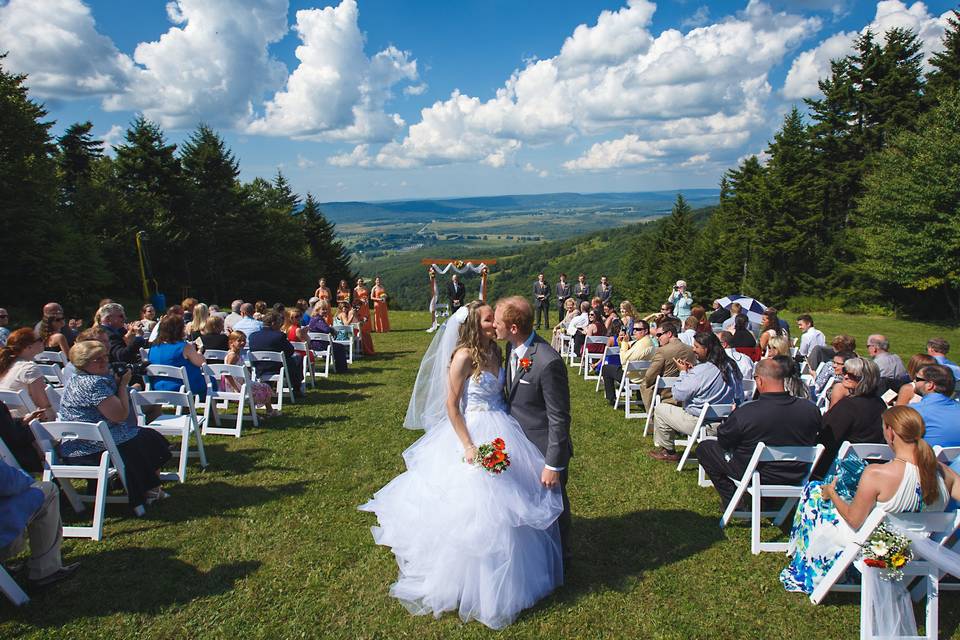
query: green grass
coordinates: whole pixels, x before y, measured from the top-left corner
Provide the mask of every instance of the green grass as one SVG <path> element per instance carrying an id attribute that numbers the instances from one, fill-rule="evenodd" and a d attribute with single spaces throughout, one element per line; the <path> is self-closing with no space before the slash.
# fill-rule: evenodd
<path id="1" fill-rule="evenodd" d="M 499 635 L 474 622 L 464 626 L 454 614 L 438 619 L 410 616 L 387 592 L 398 571 L 389 549 L 374 546 L 369 530 L 375 517 L 355 509 L 404 468 L 400 453 L 420 435 L 400 427 L 420 355 L 428 343 L 425 313 L 398 312 L 391 317 L 397 331 L 375 338 L 379 356 L 360 361 L 348 377 L 333 377 L 267 427 L 246 430 L 242 439 L 208 436 L 209 470 L 201 473 L 192 465 L 187 484 L 170 487 L 171 499 L 150 510 L 145 520 L 128 517 L 117 505 L 109 508 L 103 542 L 66 540 L 65 558 L 84 563 L 77 577 L 38 596 L 21 611 L 0 602 L 0 638 L 488 638 L 494 635 L 506 638 L 857 638 L 859 609 L 853 597 L 833 597 L 817 608 L 801 595 L 784 593 L 776 577 L 786 561 L 777 554 L 750 555 L 748 529 L 742 525 L 720 531 L 718 501 L 714 491 L 697 488 L 694 470 L 678 475 L 671 465 L 654 462 L 644 455 L 652 442 L 641 438 L 642 421 L 627 421 L 607 407 L 592 383 L 571 379 L 575 457 L 571 465 L 574 563 L 566 586 L 524 614 Z M 873 328 L 886 332 L 900 353 L 910 353 L 940 329 L 890 320 L 817 314 L 816 321 L 828 335 L 845 327 L 861 339 Z M 957 635 L 958 597 L 942 594 L 941 621 L 945 636 Z M 770 526 L 764 537 L 780 533 Z"/>

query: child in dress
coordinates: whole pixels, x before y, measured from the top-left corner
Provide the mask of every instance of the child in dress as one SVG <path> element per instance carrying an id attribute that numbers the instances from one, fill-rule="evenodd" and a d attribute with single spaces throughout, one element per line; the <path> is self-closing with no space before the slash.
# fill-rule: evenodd
<path id="1" fill-rule="evenodd" d="M 282 414 L 272 407 L 273 388 L 267 383 L 252 381 L 251 386 L 251 394 L 256 406 L 263 406 L 267 409 L 266 417 L 275 417 Z M 229 345 L 229 350 L 225 358 L 225 364 L 232 365 L 244 365 L 242 352 L 246 345 L 246 335 L 241 331 L 233 331 L 228 335 Z M 233 376 L 224 375 L 221 382 L 225 388 L 237 392 L 241 389 L 242 382 Z"/>

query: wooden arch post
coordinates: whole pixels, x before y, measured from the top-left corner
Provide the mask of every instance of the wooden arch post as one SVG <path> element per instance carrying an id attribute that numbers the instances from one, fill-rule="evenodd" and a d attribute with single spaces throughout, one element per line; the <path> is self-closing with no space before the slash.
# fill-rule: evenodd
<path id="1" fill-rule="evenodd" d="M 437 274 L 445 274 L 451 270 L 458 274 L 468 272 L 480 274 L 481 280 L 479 296 L 480 300 L 486 301 L 487 287 L 487 281 L 489 273 L 489 267 L 496 264 L 496 259 L 486 259 L 470 258 L 468 259 L 422 259 L 421 264 L 428 267 L 428 273 L 430 280 L 430 291 L 431 299 L 429 307 L 432 320 L 431 327 L 426 331 L 433 332 L 438 327 L 436 311 L 438 296 L 438 287 L 436 279 Z"/>

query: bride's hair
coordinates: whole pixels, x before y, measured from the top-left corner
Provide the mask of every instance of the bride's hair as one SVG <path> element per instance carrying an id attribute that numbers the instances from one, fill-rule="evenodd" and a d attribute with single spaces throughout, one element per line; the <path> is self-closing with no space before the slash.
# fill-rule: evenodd
<path id="1" fill-rule="evenodd" d="M 475 380 L 479 379 L 482 370 L 488 365 L 495 361 L 499 364 L 499 350 L 495 342 L 491 342 L 485 352 L 481 343 L 481 332 L 479 310 L 484 307 L 490 307 L 486 302 L 476 300 L 466 305 L 468 311 L 467 316 L 462 323 L 459 330 L 459 337 L 454 351 L 454 355 L 461 347 L 469 350 L 472 363 L 472 376 Z"/>

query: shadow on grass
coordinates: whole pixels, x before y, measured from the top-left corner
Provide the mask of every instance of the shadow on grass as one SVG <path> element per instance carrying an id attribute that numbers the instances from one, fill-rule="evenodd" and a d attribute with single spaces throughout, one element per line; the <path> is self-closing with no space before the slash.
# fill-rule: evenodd
<path id="1" fill-rule="evenodd" d="M 562 601 L 577 600 L 582 594 L 604 587 L 616 590 L 626 589 L 631 580 L 642 576 L 645 572 L 686 559 L 725 539 L 715 518 L 684 510 L 661 510 L 651 509 L 614 516 L 594 518 L 574 518 L 571 529 L 571 540 L 573 548 L 573 563 L 567 575 L 567 584 L 556 595 Z"/>
<path id="2" fill-rule="evenodd" d="M 31 604 L 17 610 L 4 600 L 0 607 L 0 617 L 17 620 L 43 628 L 59 627 L 81 618 L 99 618 L 121 613 L 160 614 L 172 607 L 186 604 L 198 598 L 221 595 L 233 590 L 236 583 L 255 572 L 262 564 L 258 561 L 244 561 L 220 564 L 205 572 L 177 558 L 173 548 L 135 548 L 102 551 L 79 556 L 72 554 L 68 560 L 81 562 L 81 568 L 73 579 L 42 592 L 33 594 Z"/>

